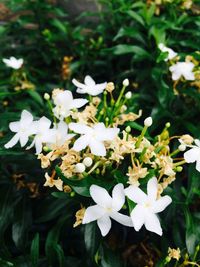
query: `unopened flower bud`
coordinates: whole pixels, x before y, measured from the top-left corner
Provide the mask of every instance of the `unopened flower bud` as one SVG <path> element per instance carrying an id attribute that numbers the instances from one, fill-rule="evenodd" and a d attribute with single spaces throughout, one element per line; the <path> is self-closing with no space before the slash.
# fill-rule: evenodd
<path id="1" fill-rule="evenodd" d="M 182 144 L 180 144 L 178 148 L 180 151 L 185 151 L 186 149 L 186 145 Z"/>
<path id="2" fill-rule="evenodd" d="M 126 100 L 127 99 L 131 99 L 132 96 L 132 92 L 128 91 L 125 95 Z"/>
<path id="3" fill-rule="evenodd" d="M 193 137 L 188 134 L 184 134 L 186 135 L 182 135 L 180 138 L 183 142 L 184 143 L 187 145 L 191 145 L 193 143 L 194 139 Z"/>
<path id="4" fill-rule="evenodd" d="M 75 166 L 75 171 L 78 173 L 83 173 L 85 170 L 85 165 L 82 163 L 77 163 Z"/>
<path id="5" fill-rule="evenodd" d="M 123 80 L 123 86 L 127 87 L 128 85 L 129 87 L 129 81 L 130 80 L 127 79 Z"/>
<path id="6" fill-rule="evenodd" d="M 47 100 L 49 100 L 50 99 L 50 95 L 47 93 L 44 94 L 44 99 Z"/>
<path id="7" fill-rule="evenodd" d="M 110 93 L 115 89 L 114 83 L 113 82 L 109 82 L 108 84 L 107 82 L 106 91 Z"/>
<path id="8" fill-rule="evenodd" d="M 126 105 L 122 105 L 120 111 L 122 113 L 126 111 L 127 110 L 127 106 Z"/>
<path id="9" fill-rule="evenodd" d="M 125 129 L 126 132 L 129 133 L 131 132 L 131 127 L 129 126 L 128 125 Z"/>
<path id="10" fill-rule="evenodd" d="M 183 169 L 183 167 L 181 166 L 177 166 L 176 169 L 177 172 L 181 172 Z"/>
<path id="11" fill-rule="evenodd" d="M 83 163 L 86 167 L 90 167 L 92 165 L 93 161 L 91 157 L 86 157 L 85 159 L 84 157 Z"/>
<path id="12" fill-rule="evenodd" d="M 165 124 L 166 128 L 169 128 L 171 126 L 170 122 L 168 122 Z"/>
<path id="13" fill-rule="evenodd" d="M 153 122 L 152 117 L 147 117 L 144 121 L 144 126 L 149 127 L 151 126 Z"/>

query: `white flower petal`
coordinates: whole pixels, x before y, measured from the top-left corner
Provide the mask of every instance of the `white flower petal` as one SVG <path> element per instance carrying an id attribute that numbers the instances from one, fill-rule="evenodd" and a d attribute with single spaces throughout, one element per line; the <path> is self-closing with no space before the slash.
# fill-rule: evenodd
<path id="1" fill-rule="evenodd" d="M 20 121 L 24 124 L 21 126 L 25 125 L 25 126 L 30 124 L 31 122 L 32 124 L 33 118 L 33 117 L 31 113 L 26 110 L 23 110 L 21 116 L 21 120 Z"/>
<path id="2" fill-rule="evenodd" d="M 88 126 L 82 123 L 69 123 L 69 128 L 76 133 L 82 134 L 86 134 L 91 133 L 93 132 L 92 128 L 91 128 Z"/>
<path id="3" fill-rule="evenodd" d="M 111 221 L 109 217 L 110 216 L 105 215 L 104 216 L 97 220 L 98 228 L 99 226 L 102 236 L 106 236 L 110 230 L 111 228 Z"/>
<path id="4" fill-rule="evenodd" d="M 88 103 L 88 100 L 84 99 L 80 99 L 82 98 L 78 99 L 75 99 L 73 100 L 71 105 L 70 108 L 71 109 L 75 108 L 79 108 L 83 106 L 87 103 Z"/>
<path id="5" fill-rule="evenodd" d="M 200 149 L 200 140 L 196 139 L 195 138 L 194 142 Z"/>
<path id="6" fill-rule="evenodd" d="M 135 230 L 138 231 L 140 230 L 145 221 L 145 212 L 144 208 L 140 205 L 137 205 L 132 211 L 130 215 L 131 215 L 132 222 Z"/>
<path id="7" fill-rule="evenodd" d="M 186 73 L 183 75 L 186 80 L 195 80 L 195 76 L 194 73 L 191 72 L 189 73 L 190 72 Z"/>
<path id="8" fill-rule="evenodd" d="M 148 199 L 152 200 L 150 201 L 155 201 L 157 197 L 158 185 L 157 179 L 158 178 L 154 177 L 152 178 L 148 181 L 147 188 Z"/>
<path id="9" fill-rule="evenodd" d="M 86 148 L 89 144 L 89 137 L 86 135 L 82 135 L 84 136 L 79 137 L 75 142 L 73 146 L 73 149 L 76 151 L 80 151 Z"/>
<path id="10" fill-rule="evenodd" d="M 91 76 L 87 75 L 84 80 L 84 83 L 88 86 L 94 86 L 95 85 L 95 81 L 93 80 Z"/>
<path id="11" fill-rule="evenodd" d="M 160 225 L 159 219 L 158 219 L 157 215 L 149 212 L 146 212 L 145 217 L 145 226 L 147 230 L 155 233 L 161 236 L 162 234 L 162 229 Z"/>
<path id="12" fill-rule="evenodd" d="M 154 202 L 153 207 L 152 209 L 154 213 L 158 213 L 163 211 L 172 201 L 171 197 L 167 196 L 164 196 L 162 197 L 156 201 Z"/>
<path id="13" fill-rule="evenodd" d="M 100 156 L 106 156 L 106 150 L 104 144 L 100 141 L 94 139 L 90 139 L 89 142 L 89 146 L 91 150 L 91 152 L 93 155 Z"/>
<path id="14" fill-rule="evenodd" d="M 9 127 L 12 132 L 18 132 L 20 129 L 20 122 L 16 121 L 18 122 L 11 122 L 9 125 Z"/>
<path id="15" fill-rule="evenodd" d="M 112 195 L 112 204 L 113 210 L 118 211 L 122 208 L 125 202 L 125 199 L 124 188 L 123 184 L 118 184 L 113 188 Z"/>
<path id="16" fill-rule="evenodd" d="M 119 223 L 126 226 L 133 227 L 133 225 L 131 217 L 127 216 L 128 215 L 121 214 L 118 212 L 112 212 L 110 215 L 110 217 Z"/>
<path id="17" fill-rule="evenodd" d="M 85 212 L 83 219 L 82 224 L 86 224 L 96 220 L 100 218 L 105 214 L 105 210 L 101 207 L 97 205 L 93 205 L 93 206 L 88 207 Z"/>
<path id="18" fill-rule="evenodd" d="M 85 94 L 86 92 L 86 90 L 85 89 L 77 88 L 76 92 L 80 94 Z"/>
<path id="19" fill-rule="evenodd" d="M 39 129 L 38 130 L 42 132 L 48 130 L 51 124 L 51 121 L 47 118 L 44 116 L 40 118 L 38 122 L 38 127 Z"/>
<path id="20" fill-rule="evenodd" d="M 4 145 L 5 148 L 7 149 L 12 147 L 16 145 L 19 140 L 20 137 L 18 133 L 16 134 L 15 134 L 9 142 Z"/>
<path id="21" fill-rule="evenodd" d="M 184 158 L 187 163 L 193 163 L 199 158 L 200 154 L 200 149 L 197 147 L 193 147 L 193 148 L 184 153 Z"/>
<path id="22" fill-rule="evenodd" d="M 112 208 L 112 199 L 106 190 L 107 189 L 105 189 L 101 187 L 96 185 L 92 185 L 90 188 L 90 194 L 93 200 L 100 206 L 104 208 L 110 208 L 108 209 Z"/>
<path id="23" fill-rule="evenodd" d="M 147 196 L 141 189 L 136 186 L 132 185 L 129 186 L 129 187 L 125 189 L 125 195 L 129 198 L 134 202 L 138 204 L 141 204 L 147 201 Z"/>
<path id="24" fill-rule="evenodd" d="M 200 172 L 200 158 L 199 158 L 196 163 L 196 170 Z"/>
<path id="25" fill-rule="evenodd" d="M 72 82 L 74 85 L 81 89 L 85 89 L 87 86 L 86 85 L 79 82 L 75 79 L 73 79 Z"/>
<path id="26" fill-rule="evenodd" d="M 36 154 L 37 154 L 41 153 L 42 149 L 42 144 L 41 140 L 36 137 L 35 140 L 35 144 L 34 142 L 36 150 Z"/>
<path id="27" fill-rule="evenodd" d="M 20 143 L 21 147 L 23 147 L 27 144 L 28 140 L 28 138 L 27 134 L 21 134 L 20 137 Z"/>

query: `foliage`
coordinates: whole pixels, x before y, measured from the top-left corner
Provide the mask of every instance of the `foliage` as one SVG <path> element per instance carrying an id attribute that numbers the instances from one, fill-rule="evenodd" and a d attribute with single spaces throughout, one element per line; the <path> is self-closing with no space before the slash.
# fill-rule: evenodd
<path id="1" fill-rule="evenodd" d="M 0 129 L 1 133 L 0 146 L 1 165 L 0 194 L 0 266 L 82 266 L 88 267 L 103 266 L 182 266 L 193 265 L 187 262 L 199 262 L 200 258 L 198 245 L 200 241 L 199 212 L 200 183 L 199 174 L 192 165 L 184 170 L 166 192 L 173 196 L 173 203 L 165 214 L 165 236 L 159 238 L 143 229 L 140 233 L 128 231 L 114 223 L 112 230 L 107 238 L 102 238 L 95 223 L 73 228 L 76 212 L 80 207 L 80 197 L 75 193 L 60 193 L 44 187 L 44 175 L 35 156 L 29 151 L 23 151 L 17 147 L 7 150 L 3 146 L 11 137 L 8 128 L 9 122 L 18 120 L 23 109 L 31 111 L 36 118 L 49 114 L 49 107 L 42 94 L 49 92 L 54 88 L 61 87 L 73 90 L 70 80 L 75 77 L 81 80 L 88 73 L 98 81 L 106 80 L 119 82 L 128 77 L 130 81 L 130 88 L 133 93 L 132 102 L 127 106 L 130 112 L 143 108 L 143 116 L 137 125 L 134 121 L 131 125 L 136 131 L 141 130 L 140 125 L 145 117 L 152 115 L 154 123 L 149 134 L 155 135 L 159 134 L 168 120 L 171 124 L 170 135 L 178 135 L 188 133 L 200 139 L 199 114 L 200 110 L 199 85 L 199 45 L 197 41 L 200 36 L 200 13 L 199 1 L 186 1 L 182 0 L 164 1 L 98 0 L 98 11 L 93 14 L 86 12 L 75 18 L 71 18 L 64 8 L 54 1 L 4 0 L 0 5 L 0 37 L 1 41 L 0 52 Z M 196 72 L 196 84 L 182 79 L 177 83 L 172 80 L 169 66 L 174 62 L 165 62 L 166 54 L 161 52 L 158 47 L 158 43 L 163 43 L 178 53 L 182 62 L 188 55 L 195 64 Z M 24 59 L 24 66 L 18 71 L 14 71 L 6 67 L 2 60 L 11 56 Z M 167 258 L 168 248 L 180 248 L 182 257 L 176 264 L 175 259 Z M 120 86 L 113 93 L 116 98 L 119 94 Z M 97 20 L 91 20 L 92 14 Z M 121 176 L 116 172 L 116 177 Z"/>

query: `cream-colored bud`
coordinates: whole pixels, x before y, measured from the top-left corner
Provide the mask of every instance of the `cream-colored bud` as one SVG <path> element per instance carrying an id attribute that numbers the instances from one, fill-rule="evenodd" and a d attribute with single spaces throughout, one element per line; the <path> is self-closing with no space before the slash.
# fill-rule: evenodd
<path id="1" fill-rule="evenodd" d="M 78 173 L 83 173 L 85 170 L 85 165 L 82 163 L 77 163 L 75 166 L 75 171 Z"/>
<path id="2" fill-rule="evenodd" d="M 120 111 L 122 113 L 126 111 L 127 110 L 127 106 L 126 105 L 122 105 Z"/>
<path id="3" fill-rule="evenodd" d="M 90 167 L 92 165 L 93 161 L 91 157 L 86 157 L 85 159 L 84 157 L 83 163 L 86 167 Z"/>
<path id="4" fill-rule="evenodd" d="M 123 80 L 123 86 L 127 87 L 128 85 L 129 87 L 129 81 L 130 80 L 127 79 Z"/>
<path id="5" fill-rule="evenodd" d="M 44 99 L 47 100 L 49 100 L 50 99 L 50 95 L 47 93 L 44 94 Z"/>
<path id="6" fill-rule="evenodd" d="M 144 121 L 144 126 L 149 127 L 151 126 L 153 122 L 152 117 L 147 117 Z"/>
<path id="7" fill-rule="evenodd" d="M 131 99 L 132 96 L 132 92 L 128 91 L 125 95 L 126 100 L 127 99 Z"/>
<path id="8" fill-rule="evenodd" d="M 186 145 L 184 144 L 180 144 L 178 148 L 180 151 L 185 151 L 186 149 Z"/>
<path id="9" fill-rule="evenodd" d="M 184 134 L 186 135 L 182 135 L 180 138 L 183 142 L 184 143 L 187 145 L 191 145 L 193 143 L 194 139 L 193 137 L 188 134 Z"/>
<path id="10" fill-rule="evenodd" d="M 107 90 L 110 94 L 115 88 L 114 83 L 112 82 L 108 82 L 110 83 L 107 83 L 106 88 L 106 92 Z"/>

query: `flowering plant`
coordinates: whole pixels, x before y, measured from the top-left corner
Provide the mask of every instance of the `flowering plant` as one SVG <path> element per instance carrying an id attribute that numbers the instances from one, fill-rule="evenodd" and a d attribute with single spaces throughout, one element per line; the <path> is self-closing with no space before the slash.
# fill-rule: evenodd
<path id="1" fill-rule="evenodd" d="M 30 149 L 35 145 L 37 157 L 41 162 L 41 167 L 46 170 L 44 186 L 55 187 L 66 194 L 73 194 L 88 198 L 87 207 L 84 207 L 80 198 L 81 209 L 76 214 L 77 219 L 74 225 L 87 224 L 96 220 L 102 236 L 106 236 L 111 228 L 111 218 L 124 226 L 132 227 L 135 231 L 139 231 L 143 225 L 149 231 L 162 235 L 163 231 L 157 214 L 163 211 L 172 202 L 172 198 L 164 192 L 170 193 L 169 188 L 171 184 L 176 178 L 176 173 L 182 171 L 182 164 L 196 162 L 196 169 L 200 172 L 199 163 L 199 140 L 195 140 L 196 145 L 192 145 L 194 138 L 186 134 L 181 136 L 169 137 L 169 131 L 170 123 L 166 123 L 165 127 L 160 133 L 153 137 L 147 132 L 153 122 L 151 117 L 145 118 L 143 126 L 136 122 L 142 115 L 141 109 L 138 114 L 128 111 L 128 106 L 132 99 L 132 92 L 125 92 L 129 84 L 128 79 L 124 80 L 120 93 L 116 99 L 113 95 L 115 87 L 113 83 L 96 84 L 90 76 L 86 76 L 84 85 L 74 79 L 73 83 L 78 86 L 77 93 L 88 94 L 88 99 L 80 98 L 74 99 L 70 90 L 54 89 L 52 93 L 52 99 L 49 94 L 44 95 L 53 118 L 53 128 L 50 128 L 52 123 L 50 119 L 44 116 L 38 120 L 34 120 L 32 114 L 26 110 L 22 111 L 20 121 L 9 123 L 10 130 L 15 133 L 11 140 L 4 145 L 8 149 L 19 142 L 22 148 L 32 139 L 32 143 L 26 149 Z M 177 149 L 171 151 L 171 142 L 178 138 Z M 181 156 L 187 147 L 191 148 Z M 90 206 L 92 200 L 97 204 Z M 112 188 L 112 197 L 108 194 Z M 103 98 L 98 97 L 101 93 Z"/>

